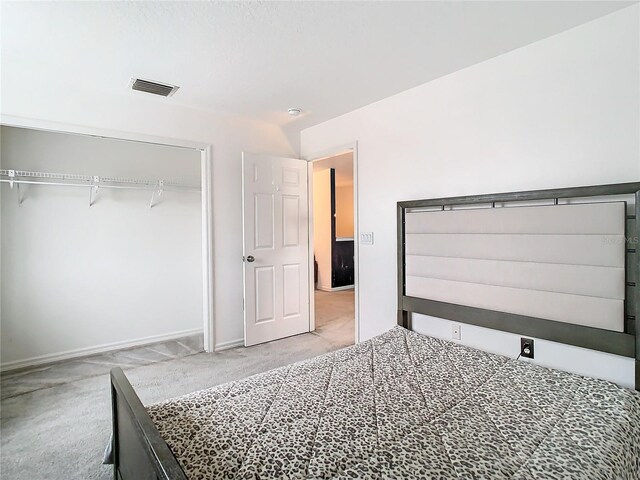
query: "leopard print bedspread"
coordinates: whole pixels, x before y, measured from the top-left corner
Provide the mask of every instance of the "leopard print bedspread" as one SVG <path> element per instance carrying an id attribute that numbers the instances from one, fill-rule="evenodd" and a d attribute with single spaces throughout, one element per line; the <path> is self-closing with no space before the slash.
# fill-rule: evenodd
<path id="1" fill-rule="evenodd" d="M 327 479 L 441 479 L 640 479 L 640 394 L 610 383 L 544 368 L 426 336 L 397 327 L 382 335 L 339 351 L 148 407 L 148 412 L 190 479 Z"/>

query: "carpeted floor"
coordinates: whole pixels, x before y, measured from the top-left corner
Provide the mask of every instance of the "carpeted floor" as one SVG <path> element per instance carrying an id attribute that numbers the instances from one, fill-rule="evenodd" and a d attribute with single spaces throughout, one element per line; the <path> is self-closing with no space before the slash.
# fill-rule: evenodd
<path id="1" fill-rule="evenodd" d="M 317 331 L 327 338 L 339 343 L 347 342 L 353 345 L 355 337 L 355 308 L 354 289 L 349 290 L 329 292 L 315 290 L 315 318 Z"/>
<path id="2" fill-rule="evenodd" d="M 108 367 L 121 365 L 144 404 L 148 404 L 234 380 L 344 347 L 353 343 L 353 291 L 316 293 L 317 331 L 248 348 L 237 348 L 213 354 L 197 353 L 197 343 L 186 339 L 178 345 L 172 342 L 57 364 L 28 371 L 2 376 L 0 473 L 1 478 L 20 480 L 55 479 L 112 479 L 112 467 L 101 465 L 102 453 L 110 435 L 111 421 Z"/>

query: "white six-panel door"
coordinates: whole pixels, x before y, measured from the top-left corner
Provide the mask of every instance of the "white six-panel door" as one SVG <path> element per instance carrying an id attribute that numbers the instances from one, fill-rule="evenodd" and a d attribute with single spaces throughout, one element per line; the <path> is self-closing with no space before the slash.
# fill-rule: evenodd
<path id="1" fill-rule="evenodd" d="M 244 296 L 245 320 L 245 345 L 249 346 L 309 331 L 309 287 L 308 236 L 309 226 L 307 192 L 307 162 L 302 160 L 244 153 L 243 158 Z"/>

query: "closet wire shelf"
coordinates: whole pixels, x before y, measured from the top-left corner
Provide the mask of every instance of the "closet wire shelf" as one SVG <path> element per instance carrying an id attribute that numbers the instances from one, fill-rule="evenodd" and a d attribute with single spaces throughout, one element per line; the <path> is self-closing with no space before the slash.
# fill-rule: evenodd
<path id="1" fill-rule="evenodd" d="M 22 205 L 22 196 L 19 188 L 21 184 L 30 185 L 47 185 L 90 188 L 89 206 L 93 205 L 97 193 L 100 188 L 115 189 L 147 190 L 152 193 L 149 208 L 153 207 L 156 201 L 165 190 L 190 191 L 200 191 L 200 187 L 181 183 L 176 181 L 126 178 L 120 177 L 105 177 L 75 174 L 26 171 L 7 169 L 0 169 L 0 183 L 8 183 L 11 189 L 16 186 L 18 193 L 18 204 Z"/>

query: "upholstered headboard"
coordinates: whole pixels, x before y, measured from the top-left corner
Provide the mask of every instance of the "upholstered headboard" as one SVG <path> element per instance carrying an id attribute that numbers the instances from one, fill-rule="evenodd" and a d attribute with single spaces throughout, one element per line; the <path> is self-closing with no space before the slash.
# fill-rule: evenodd
<path id="1" fill-rule="evenodd" d="M 639 299 L 637 280 L 640 276 L 637 250 L 639 233 L 640 183 L 623 184 L 398 202 L 398 323 L 411 328 L 411 313 L 419 313 L 636 358 L 636 385 L 640 386 L 640 347 L 636 333 L 640 328 L 637 312 Z"/>

